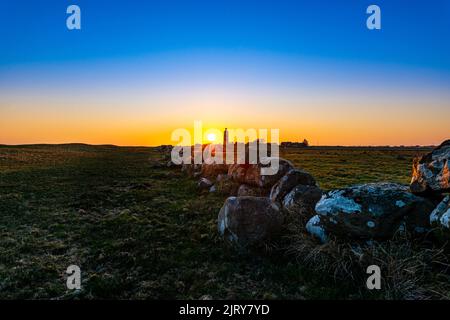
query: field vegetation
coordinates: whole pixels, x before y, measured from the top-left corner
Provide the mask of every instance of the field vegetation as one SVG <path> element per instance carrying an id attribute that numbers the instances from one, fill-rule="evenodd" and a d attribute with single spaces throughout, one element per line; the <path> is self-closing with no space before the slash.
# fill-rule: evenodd
<path id="1" fill-rule="evenodd" d="M 268 253 L 258 254 L 237 251 L 222 241 L 217 234 L 216 219 L 225 197 L 197 190 L 195 180 L 190 179 L 177 168 L 152 167 L 149 160 L 161 158 L 158 149 L 139 147 L 93 146 L 76 144 L 64 145 L 0 146 L 0 298 L 5 299 L 84 299 L 89 298 L 112 299 L 266 299 L 316 299 L 449 298 L 445 256 L 449 256 L 440 248 L 397 242 L 374 246 L 365 257 L 383 262 L 390 272 L 382 290 L 375 292 L 365 290 L 363 263 L 350 254 L 352 248 L 341 244 L 318 245 L 314 240 L 305 237 L 298 228 L 286 232 L 286 237 Z M 387 149 L 375 148 L 306 148 L 282 150 L 282 156 L 311 173 L 325 190 L 362 182 L 390 181 L 402 183 L 409 183 L 413 157 L 429 150 L 412 148 Z M 82 291 L 68 291 L 65 284 L 65 269 L 72 264 L 79 265 L 82 272 Z"/>

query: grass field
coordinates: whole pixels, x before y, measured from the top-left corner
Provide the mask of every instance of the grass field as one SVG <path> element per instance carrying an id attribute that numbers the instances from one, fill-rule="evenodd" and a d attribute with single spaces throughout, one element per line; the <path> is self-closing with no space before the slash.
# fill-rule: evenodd
<path id="1" fill-rule="evenodd" d="M 0 147 L 0 298 L 113 298 L 130 299 L 181 298 L 196 299 L 206 296 L 219 299 L 245 298 L 329 299 L 374 298 L 359 291 L 361 284 L 334 281 L 332 277 L 301 266 L 280 251 L 270 255 L 257 255 L 240 253 L 229 247 L 218 238 L 216 227 L 217 214 L 224 200 L 223 196 L 197 192 L 195 181 L 188 178 L 177 168 L 151 168 L 148 159 L 161 156 L 152 148 L 74 145 L 54 146 L 42 146 Z M 427 151 L 423 149 L 391 149 L 312 148 L 281 151 L 283 156 L 313 174 L 324 190 L 362 182 L 389 181 L 408 183 L 410 178 L 412 157 Z M 82 291 L 67 291 L 65 284 L 65 269 L 72 264 L 80 265 L 82 272 Z"/>

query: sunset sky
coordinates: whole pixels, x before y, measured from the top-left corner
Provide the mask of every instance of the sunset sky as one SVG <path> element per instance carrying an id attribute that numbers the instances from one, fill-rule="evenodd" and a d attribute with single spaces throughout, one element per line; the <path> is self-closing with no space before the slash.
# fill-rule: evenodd
<path id="1" fill-rule="evenodd" d="M 162 1 L 50 0 L 32 1 L 2 0 L 0 7 L 0 144 L 56 143 L 79 142 L 96 144 L 143 145 L 175 144 L 170 133 L 177 128 L 193 129 L 195 119 L 202 121 L 204 128 L 278 128 L 282 141 L 302 141 L 305 137 L 314 145 L 424 145 L 437 144 L 450 137 L 450 0 L 412 1 L 389 0 L 309 1 L 217 0 L 213 1 L 169 0 Z M 382 30 L 371 31 L 366 28 L 366 7 L 371 4 L 380 5 L 382 13 Z M 66 28 L 66 9 L 72 3 L 81 7 L 82 29 L 70 31 Z"/>

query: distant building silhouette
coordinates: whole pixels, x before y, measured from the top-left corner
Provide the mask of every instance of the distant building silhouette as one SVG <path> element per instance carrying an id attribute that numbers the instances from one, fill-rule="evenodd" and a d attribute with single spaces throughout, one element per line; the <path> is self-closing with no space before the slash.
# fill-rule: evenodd
<path id="1" fill-rule="evenodd" d="M 309 146 L 309 143 L 307 139 L 304 139 L 303 142 L 304 146 L 307 147 Z"/>
<path id="2" fill-rule="evenodd" d="M 304 148 L 309 146 L 309 142 L 305 139 L 304 138 L 303 142 L 281 142 L 280 147 L 283 148 Z"/>
<path id="3" fill-rule="evenodd" d="M 229 137 L 227 128 L 225 128 L 223 136 L 223 144 L 226 145 L 229 143 Z"/>

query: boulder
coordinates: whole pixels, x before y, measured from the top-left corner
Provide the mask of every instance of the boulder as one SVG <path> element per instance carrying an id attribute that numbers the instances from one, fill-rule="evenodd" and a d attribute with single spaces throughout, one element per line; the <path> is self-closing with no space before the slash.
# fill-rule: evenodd
<path id="1" fill-rule="evenodd" d="M 255 187 L 244 184 L 243 184 L 238 187 L 237 195 L 238 197 L 245 196 L 252 196 L 259 197 L 268 196 L 269 192 L 269 190 L 263 188 Z"/>
<path id="2" fill-rule="evenodd" d="M 312 235 L 323 243 L 326 243 L 328 240 L 327 232 L 326 232 L 322 223 L 319 215 L 314 215 L 308 222 L 306 225 L 306 230 Z"/>
<path id="3" fill-rule="evenodd" d="M 424 236 L 428 235 L 432 228 L 430 222 L 430 214 L 436 206 L 437 203 L 433 200 L 417 196 L 418 201 L 415 203 L 415 207 L 413 211 L 408 214 L 403 218 L 403 222 L 402 224 L 404 228 L 410 235 L 417 236 Z"/>
<path id="4" fill-rule="evenodd" d="M 182 164 L 181 171 L 186 173 L 189 177 L 196 177 L 200 176 L 201 172 L 202 165 L 200 164 Z"/>
<path id="5" fill-rule="evenodd" d="M 198 181 L 197 185 L 200 190 L 204 190 L 208 189 L 209 190 L 213 185 L 213 183 L 208 179 L 203 177 Z"/>
<path id="6" fill-rule="evenodd" d="M 255 165 L 245 164 L 231 164 L 228 171 L 228 176 L 234 181 L 238 182 L 239 183 L 246 183 L 246 173 L 248 169 L 252 166 L 256 166 Z"/>
<path id="7" fill-rule="evenodd" d="M 331 234 L 339 238 L 356 239 L 387 239 L 392 237 L 406 217 L 413 221 L 422 221 L 418 217 L 428 216 L 431 211 L 426 212 L 424 208 L 432 208 L 427 199 L 413 195 L 412 193 L 408 192 L 408 187 L 393 183 L 371 183 L 357 185 L 346 188 L 331 191 L 322 197 L 315 207 L 318 217 L 314 217 L 308 224 L 315 227 L 322 227 L 326 236 Z"/>
<path id="8" fill-rule="evenodd" d="M 217 178 L 215 183 L 213 187 L 211 187 L 210 192 L 216 192 L 224 195 L 231 196 L 236 196 L 238 192 L 240 185 L 239 183 L 232 180 L 229 176 L 225 175 L 219 175 Z"/>
<path id="9" fill-rule="evenodd" d="M 177 166 L 170 160 L 168 160 L 166 164 L 167 169 L 168 168 L 171 168 Z"/>
<path id="10" fill-rule="evenodd" d="M 439 227 L 443 229 L 443 230 L 450 231 L 450 195 L 447 195 L 438 205 L 432 212 L 430 216 L 430 224 L 435 227 Z"/>
<path id="11" fill-rule="evenodd" d="M 450 140 L 447 140 L 431 152 L 420 158 L 414 159 L 413 166 L 413 172 L 410 186 L 411 192 L 416 194 L 433 193 L 441 193 L 450 191 Z"/>
<path id="12" fill-rule="evenodd" d="M 213 181 L 221 174 L 227 174 L 228 170 L 228 165 L 226 164 L 215 164 L 217 163 L 208 164 L 204 163 L 201 167 L 201 171 L 200 174 L 201 176 Z"/>
<path id="13" fill-rule="evenodd" d="M 263 244 L 265 242 L 277 236 L 281 230 L 284 220 L 279 208 L 275 203 L 271 202 L 269 198 L 263 197 L 229 197 L 225 202 L 218 215 L 218 230 L 220 235 L 229 241 L 243 247 Z"/>
<path id="14" fill-rule="evenodd" d="M 261 168 L 270 166 L 268 165 L 264 165 L 260 163 L 256 164 L 236 164 L 230 165 L 228 172 L 228 176 L 230 176 L 232 180 L 237 182 L 241 184 L 245 184 L 253 186 L 265 188 L 269 188 L 273 186 L 276 182 L 290 170 L 294 168 L 291 162 L 282 158 L 278 158 L 279 162 L 279 169 L 275 174 L 271 175 L 261 175 Z"/>
<path id="15" fill-rule="evenodd" d="M 230 180 L 230 176 L 229 178 L 228 174 L 219 174 L 218 176 L 217 174 L 216 181 L 217 182 L 219 182 L 225 180 Z"/>
<path id="16" fill-rule="evenodd" d="M 314 185 L 297 185 L 284 197 L 282 203 L 283 207 L 288 213 L 297 215 L 301 218 L 309 218 L 315 214 L 315 207 L 318 201 L 321 199 L 322 193 L 321 189 Z"/>
<path id="17" fill-rule="evenodd" d="M 290 192 L 298 185 L 312 186 L 316 186 L 316 182 L 314 178 L 310 174 L 305 171 L 298 169 L 291 169 L 273 186 L 271 190 L 270 195 L 271 200 L 275 202 L 282 201 L 285 196 Z"/>

